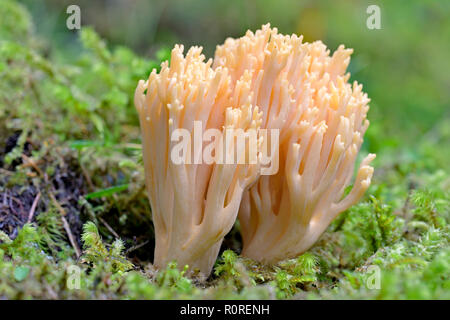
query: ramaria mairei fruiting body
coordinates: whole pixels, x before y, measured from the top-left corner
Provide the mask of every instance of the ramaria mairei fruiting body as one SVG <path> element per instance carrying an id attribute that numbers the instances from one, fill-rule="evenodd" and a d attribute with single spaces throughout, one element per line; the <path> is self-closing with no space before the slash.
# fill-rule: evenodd
<path id="1" fill-rule="evenodd" d="M 187 158 L 192 157 L 198 160 L 206 146 L 191 152 L 190 145 L 183 164 L 172 159 L 175 144 L 172 134 L 178 129 L 187 130 L 189 137 L 194 140 L 195 121 L 199 122 L 204 129 L 218 129 L 226 138 L 228 129 L 259 130 L 261 113 L 249 103 L 251 96 L 249 86 L 244 79 L 231 90 L 230 77 L 226 68 L 211 69 L 212 60 L 205 62 L 200 48 L 192 47 L 184 58 L 182 46 L 176 46 L 172 51 L 170 66 L 167 62 L 163 63 L 159 75 L 154 69 L 146 82 L 140 81 L 135 92 L 135 104 L 139 114 L 143 143 L 143 155 L 148 195 L 151 203 L 156 242 L 154 264 L 158 267 L 165 267 L 169 261 L 175 260 L 180 267 L 187 265 L 209 275 L 217 256 L 223 238 L 231 229 L 236 219 L 244 190 L 259 176 L 259 164 L 228 164 L 197 162 Z M 234 146 L 231 143 L 224 153 L 228 154 Z"/>
<path id="2" fill-rule="evenodd" d="M 276 128 L 280 129 L 279 170 L 275 175 L 262 175 L 243 197 L 239 217 L 244 245 L 242 254 L 259 261 L 271 263 L 298 255 L 310 248 L 338 214 L 357 202 L 370 184 L 373 168 L 368 165 L 375 156 L 370 154 L 361 162 L 351 192 L 343 198 L 344 190 L 350 185 L 357 155 L 362 143 L 362 138 L 369 124 L 366 118 L 369 100 L 359 84 L 348 84 L 349 74 L 345 74 L 352 51 L 341 46 L 331 57 L 325 46 L 319 41 L 312 43 L 302 43 L 302 37 L 281 35 L 267 25 L 255 33 L 249 31 L 241 39 L 227 39 L 224 45 L 217 47 L 214 66 L 227 68 L 234 80 L 246 72 L 252 76 L 253 103 L 263 112 L 262 128 Z"/>
<path id="3" fill-rule="evenodd" d="M 187 264 L 206 274 L 210 273 L 224 235 L 231 229 L 238 212 L 243 240 L 243 255 L 269 264 L 300 254 L 312 246 L 334 218 L 359 200 L 370 185 L 373 169 L 369 164 L 375 156 L 370 154 L 362 161 L 349 194 L 344 195 L 344 191 L 351 183 L 357 156 L 369 123 L 366 118 L 369 100 L 361 85 L 348 83 L 350 75 L 346 71 L 352 51 L 341 46 L 331 55 L 322 42 L 302 43 L 302 37 L 282 35 L 267 24 L 255 33 L 248 31 L 244 37 L 237 39 L 227 39 L 224 45 L 217 47 L 215 58 L 205 63 L 199 47 L 192 47 L 184 58 L 181 45 L 172 50 L 171 64 L 163 63 L 159 75 L 153 70 L 147 82 L 139 81 L 135 96 L 135 104 L 139 114 L 143 139 L 144 162 L 147 186 L 156 233 L 155 266 L 164 267 L 170 260 L 176 260 L 180 266 Z M 245 132 L 257 131 L 258 161 L 252 164 L 221 164 L 216 161 L 204 163 L 190 162 L 190 156 L 197 160 L 205 149 L 204 145 L 183 155 L 185 163 L 171 160 L 175 146 L 171 135 L 178 129 L 185 129 L 189 138 L 195 138 L 196 121 L 205 129 L 215 129 L 228 138 L 227 129 L 241 129 Z M 271 145 L 276 140 L 277 144 L 268 152 L 277 156 L 271 160 L 277 163 L 264 173 L 262 143 Z M 272 136 L 261 136 L 261 129 L 276 129 L 279 141 Z M 250 154 L 246 144 L 240 149 L 246 157 Z M 229 155 L 232 148 L 222 147 L 223 154 Z"/>

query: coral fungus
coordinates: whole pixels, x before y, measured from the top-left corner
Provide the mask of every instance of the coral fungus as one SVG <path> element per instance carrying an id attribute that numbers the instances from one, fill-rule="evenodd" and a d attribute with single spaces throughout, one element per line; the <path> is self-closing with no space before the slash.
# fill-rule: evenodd
<path id="1" fill-rule="evenodd" d="M 205 63 L 199 47 L 192 47 L 184 58 L 181 45 L 173 48 L 170 66 L 165 62 L 159 75 L 154 70 L 146 82 L 140 81 L 136 91 L 135 103 L 139 112 L 143 137 L 146 179 L 156 233 L 155 265 L 162 266 L 173 259 L 209 273 L 215 260 L 223 237 L 231 229 L 238 212 L 244 244 L 243 255 L 269 263 L 296 256 L 309 248 L 337 215 L 358 201 L 370 184 L 373 168 L 368 165 L 375 156 L 370 154 L 362 161 L 349 195 L 343 194 L 351 182 L 358 153 L 369 123 L 366 117 L 369 99 L 358 83 L 348 84 L 350 75 L 346 72 L 352 50 L 340 46 L 332 56 L 322 42 L 302 43 L 302 37 L 283 35 L 266 25 L 255 33 L 248 31 L 244 37 L 237 39 L 227 39 L 223 45 L 217 47 L 215 58 Z M 169 159 L 173 142 L 170 137 L 175 128 L 185 128 L 193 137 L 194 121 L 201 121 L 204 128 L 213 128 L 225 133 L 227 127 L 258 131 L 258 144 L 277 141 L 271 151 L 277 164 L 274 171 L 260 175 L 261 161 L 253 164 L 192 164 L 188 161 L 182 164 L 175 164 Z M 279 135 L 279 142 L 272 136 L 261 136 L 261 129 L 276 129 Z M 206 148 L 202 145 L 201 149 L 193 152 L 194 159 Z M 189 151 L 185 158 L 192 157 Z"/>
<path id="2" fill-rule="evenodd" d="M 358 201 L 370 184 L 373 168 L 368 165 L 375 156 L 370 154 L 361 163 L 351 192 L 343 198 L 345 189 L 351 182 L 357 155 L 369 122 L 366 118 L 369 99 L 356 82 L 352 85 L 348 83 L 350 75 L 345 73 L 350 60 L 351 49 L 345 49 L 341 45 L 331 57 L 323 42 L 302 43 L 302 38 L 295 35 L 289 36 L 278 34 L 277 29 L 266 25 L 255 33 L 248 31 L 244 37 L 237 39 L 227 39 L 224 45 L 217 48 L 215 59 L 215 67 L 227 67 L 235 80 L 245 73 L 251 73 L 254 104 L 263 112 L 263 127 L 279 129 L 281 138 L 279 148 L 279 171 L 274 175 L 262 175 L 254 186 L 245 194 L 239 215 L 244 243 L 243 255 L 265 262 L 274 262 L 295 256 L 307 250 L 318 238 L 337 215 Z"/>
<path id="3" fill-rule="evenodd" d="M 158 75 L 154 69 L 147 82 L 140 81 L 136 90 L 135 102 L 140 118 L 143 140 L 144 163 L 148 193 L 150 200 L 156 236 L 155 265 L 162 268 L 173 259 L 181 266 L 187 265 L 209 275 L 216 258 L 223 238 L 231 229 L 236 219 L 243 192 L 259 175 L 259 164 L 201 163 L 187 158 L 200 158 L 208 145 L 184 154 L 185 161 L 176 165 L 171 157 L 175 144 L 172 133 L 181 128 L 188 131 L 194 140 L 194 122 L 199 120 L 204 129 L 217 129 L 227 135 L 227 129 L 257 130 L 261 122 L 261 113 L 250 105 L 251 95 L 248 85 L 242 82 L 234 92 L 230 87 L 230 78 L 225 68 L 211 69 L 212 60 L 205 62 L 200 48 L 196 47 L 191 48 L 184 58 L 182 46 L 176 46 L 172 51 L 170 66 L 166 61 Z M 229 144 L 223 152 L 231 154 L 235 145 Z M 220 152 L 220 148 L 216 147 L 216 152 Z"/>

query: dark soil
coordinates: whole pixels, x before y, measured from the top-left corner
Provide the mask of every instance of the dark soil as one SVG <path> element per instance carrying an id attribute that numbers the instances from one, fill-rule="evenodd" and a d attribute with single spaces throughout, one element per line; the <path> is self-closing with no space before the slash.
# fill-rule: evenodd
<path id="1" fill-rule="evenodd" d="M 52 152 L 52 156 L 46 155 L 38 165 L 34 175 L 29 174 L 23 183 L 11 183 L 11 178 L 17 170 L 23 170 L 23 159 L 14 160 L 10 166 L 1 161 L 0 186 L 0 229 L 13 239 L 17 236 L 18 231 L 26 222 L 35 222 L 37 216 L 55 206 L 52 195 L 63 209 L 65 218 L 69 224 L 73 236 L 81 246 L 80 240 L 82 225 L 79 214 L 81 207 L 78 202 L 79 197 L 87 192 L 86 184 L 76 158 L 69 152 L 62 155 L 58 152 Z M 21 132 L 17 132 L 6 139 L 5 147 L 2 154 L 0 154 L 0 159 L 3 159 L 5 155 L 16 147 Z M 25 142 L 23 155 L 30 156 L 32 150 L 40 147 L 35 143 Z M 50 176 L 46 172 L 47 167 L 55 168 Z M 36 200 L 35 210 L 31 208 Z"/>
<path id="2" fill-rule="evenodd" d="M 66 148 L 56 147 L 51 146 L 44 155 L 39 158 L 36 168 L 29 168 L 27 173 L 22 159 L 17 159 L 11 165 L 6 165 L 3 160 L 6 155 L 14 149 L 17 145 L 21 132 L 13 132 L 3 142 L 0 153 L 0 230 L 4 232 L 12 239 L 16 237 L 20 229 L 27 222 L 37 223 L 36 219 L 40 213 L 53 209 L 60 211 L 64 216 L 70 226 L 70 230 L 79 247 L 82 248 L 81 236 L 83 223 L 89 220 L 95 220 L 102 236 L 109 240 L 119 237 L 124 240 L 127 254 L 133 263 L 139 264 L 143 261 L 153 261 L 154 241 L 154 233 L 149 213 L 150 209 L 144 188 L 138 189 L 133 194 L 122 197 L 107 199 L 95 199 L 87 201 L 80 201 L 84 195 L 93 191 L 86 179 L 75 152 Z M 40 143 L 35 141 L 26 141 L 23 154 L 31 158 L 31 151 L 39 151 L 41 147 Z M 19 183 L 11 181 L 14 174 L 22 173 L 27 176 Z M 99 173 L 101 180 L 114 183 L 115 178 Z M 124 215 L 129 216 L 124 222 L 119 219 Z M 93 208 L 103 208 L 93 213 Z M 31 209 L 37 200 L 34 210 Z"/>

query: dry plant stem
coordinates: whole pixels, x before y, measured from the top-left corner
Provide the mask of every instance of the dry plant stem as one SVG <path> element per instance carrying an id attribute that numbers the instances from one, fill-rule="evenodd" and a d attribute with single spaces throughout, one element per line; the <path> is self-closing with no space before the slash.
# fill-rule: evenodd
<path id="1" fill-rule="evenodd" d="M 61 214 L 61 219 L 63 223 L 63 226 L 68 236 L 70 242 L 76 254 L 76 255 L 78 259 L 81 255 L 81 251 L 71 231 L 70 226 L 65 217 L 66 216 L 66 212 L 62 206 L 59 203 L 53 193 L 50 193 L 50 197 L 53 203 Z"/>
<path id="2" fill-rule="evenodd" d="M 116 239 L 120 239 L 120 237 L 114 230 L 103 218 L 99 217 L 99 219 L 105 226 L 108 230 Z"/>
<path id="3" fill-rule="evenodd" d="M 41 195 L 40 191 L 35 198 L 33 202 L 28 216 L 27 223 L 29 223 L 31 222 L 33 218 L 38 204 L 41 196 Z"/>

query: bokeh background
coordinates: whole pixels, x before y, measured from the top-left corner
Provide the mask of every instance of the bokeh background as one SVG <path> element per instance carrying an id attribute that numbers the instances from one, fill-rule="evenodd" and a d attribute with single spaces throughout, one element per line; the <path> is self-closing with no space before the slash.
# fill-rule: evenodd
<path id="1" fill-rule="evenodd" d="M 90 25 L 103 37 L 107 39 L 110 46 L 125 45 L 145 56 L 153 57 L 159 48 L 170 48 L 178 42 L 186 46 L 201 45 L 207 57 L 213 56 L 216 45 L 223 43 L 227 37 L 240 37 L 248 29 L 255 30 L 268 21 L 283 33 L 303 34 L 306 41 L 322 40 L 333 52 L 340 43 L 355 49 L 349 69 L 353 78 L 361 83 L 372 100 L 369 118 L 372 123 L 367 135 L 365 147 L 376 153 L 382 147 L 396 148 L 407 143 L 414 143 L 429 132 L 438 129 L 449 130 L 450 90 L 450 1 L 393 1 L 327 0 L 315 1 L 303 0 L 166 0 L 48 0 L 42 1 L 22 0 L 32 13 L 36 24 L 36 31 L 57 47 L 66 49 L 56 53 L 60 59 L 75 59 L 80 48 L 76 32 L 65 29 L 66 9 L 69 4 L 77 4 L 81 9 L 81 21 L 83 26 Z M 381 10 L 381 30 L 369 30 L 366 25 L 368 5 L 378 5 Z"/>

